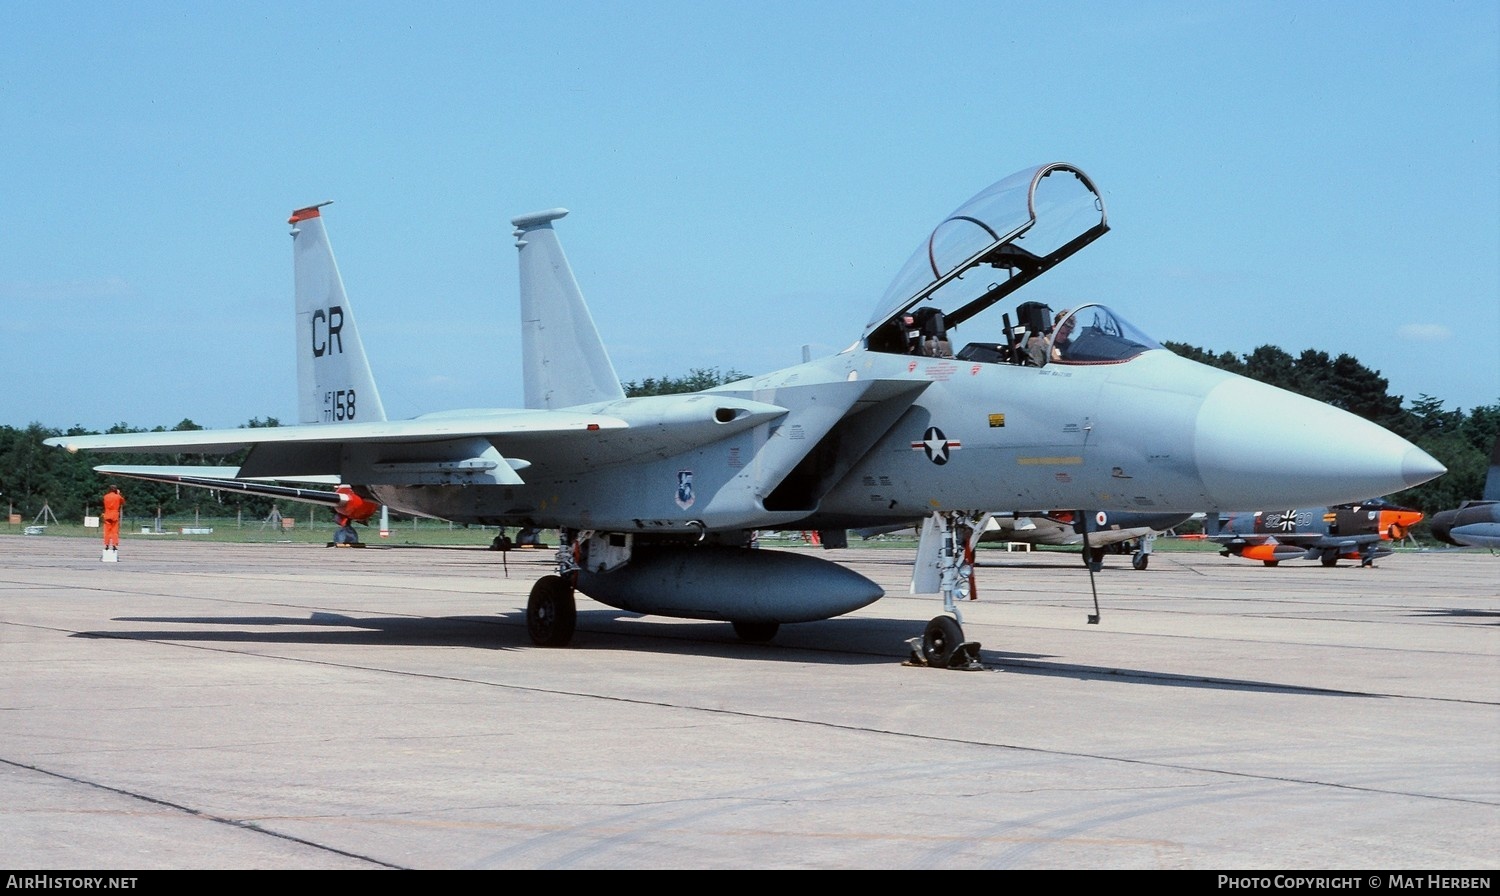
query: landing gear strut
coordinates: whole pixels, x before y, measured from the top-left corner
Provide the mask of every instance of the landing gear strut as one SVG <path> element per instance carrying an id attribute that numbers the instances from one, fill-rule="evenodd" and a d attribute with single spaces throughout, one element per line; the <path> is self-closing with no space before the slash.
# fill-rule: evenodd
<path id="1" fill-rule="evenodd" d="M 983 668 L 979 661 L 979 642 L 964 641 L 958 602 L 969 597 L 972 581 L 972 559 L 968 547 L 969 528 L 961 523 L 964 518 L 960 513 L 939 513 L 933 515 L 927 526 L 936 528 L 940 546 L 935 561 L 938 571 L 946 615 L 934 617 L 927 625 L 922 637 L 907 640 L 912 654 L 906 665 L 967 670 L 978 670 Z"/>
<path id="2" fill-rule="evenodd" d="M 1102 570 L 1105 554 L 1105 549 L 1101 547 L 1094 547 L 1086 546 L 1083 550 L 1083 564 L 1092 572 L 1098 572 Z"/>

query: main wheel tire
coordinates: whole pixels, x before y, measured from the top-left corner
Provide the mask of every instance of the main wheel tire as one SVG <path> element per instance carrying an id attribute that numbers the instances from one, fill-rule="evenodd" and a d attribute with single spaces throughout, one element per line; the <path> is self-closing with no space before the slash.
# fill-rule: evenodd
<path id="1" fill-rule="evenodd" d="M 341 545 L 355 544 L 359 543 L 359 539 L 357 531 L 351 526 L 345 525 L 336 529 L 334 536 L 334 544 Z"/>
<path id="2" fill-rule="evenodd" d="M 1274 567 L 1278 565 L 1280 561 L 1274 560 L 1265 560 L 1263 562 L 1265 566 L 1270 567 Z"/>
<path id="3" fill-rule="evenodd" d="M 957 621 L 948 616 L 940 616 L 932 619 L 925 628 L 922 645 L 923 657 L 929 666 L 948 668 L 955 653 L 963 642 L 963 635 L 961 627 Z"/>
<path id="4" fill-rule="evenodd" d="M 734 621 L 733 627 L 736 634 L 742 641 L 757 643 L 769 642 L 776 635 L 779 629 L 779 622 L 760 622 Z"/>
<path id="5" fill-rule="evenodd" d="M 1322 566 L 1327 567 L 1332 567 L 1336 565 L 1339 559 L 1337 555 L 1324 555 L 1320 558 Z"/>
<path id="6" fill-rule="evenodd" d="M 531 589 L 526 614 L 528 630 L 534 645 L 546 647 L 561 647 L 569 644 L 576 628 L 576 603 L 572 587 L 561 576 L 549 575 L 538 580 Z"/>

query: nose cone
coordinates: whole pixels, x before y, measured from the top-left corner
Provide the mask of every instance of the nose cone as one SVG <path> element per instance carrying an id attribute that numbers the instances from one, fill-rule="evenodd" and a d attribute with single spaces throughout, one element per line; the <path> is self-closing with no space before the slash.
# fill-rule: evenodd
<path id="1" fill-rule="evenodd" d="M 1207 393 L 1196 420 L 1195 458 L 1199 474 L 1216 510 L 1250 507 L 1329 505 L 1359 501 L 1413 487 L 1445 473 L 1447 469 L 1418 447 L 1367 420 L 1320 402 L 1242 377 L 1230 377 Z"/>
<path id="2" fill-rule="evenodd" d="M 1382 514 L 1382 523 L 1388 526 L 1393 525 L 1404 528 L 1408 528 L 1422 521 L 1424 513 L 1414 510 L 1402 510 Z"/>

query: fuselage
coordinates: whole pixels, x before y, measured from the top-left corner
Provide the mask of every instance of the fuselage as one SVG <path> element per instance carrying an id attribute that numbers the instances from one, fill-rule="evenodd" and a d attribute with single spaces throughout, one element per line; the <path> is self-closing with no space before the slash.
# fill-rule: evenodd
<path id="1" fill-rule="evenodd" d="M 1331 507 L 1315 507 L 1284 510 L 1230 512 L 1221 522 L 1217 532 L 1218 536 L 1257 536 L 1273 538 L 1283 541 L 1304 541 L 1323 538 L 1337 539 L 1354 537 L 1385 540 L 1400 540 L 1425 515 L 1419 510 L 1391 505 L 1384 502 L 1375 502 L 1367 504 L 1358 503 Z"/>
<path id="2" fill-rule="evenodd" d="M 670 454 L 645 437 L 644 427 L 600 431 L 599 440 L 615 440 L 599 465 L 590 465 L 586 447 L 550 445 L 510 454 L 526 462 L 523 485 L 370 486 L 373 496 L 399 511 L 474 523 L 669 533 L 782 527 L 855 527 L 923 517 L 933 511 L 1057 507 L 1190 513 L 1243 507 L 1345 502 L 1398 490 L 1442 468 L 1407 442 L 1345 411 L 1155 349 L 1118 363 L 1023 365 L 905 355 L 854 348 L 844 353 L 696 394 L 787 408 L 783 415 Z M 641 398 L 570 409 L 629 420 Z M 638 456 L 618 440 L 641 439 Z"/>

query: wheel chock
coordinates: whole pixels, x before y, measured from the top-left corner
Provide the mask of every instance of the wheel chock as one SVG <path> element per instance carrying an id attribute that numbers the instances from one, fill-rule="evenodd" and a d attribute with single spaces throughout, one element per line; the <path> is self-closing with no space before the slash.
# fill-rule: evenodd
<path id="1" fill-rule="evenodd" d="M 917 637 L 906 640 L 910 650 L 910 657 L 901 665 L 916 667 L 943 668 L 965 671 L 979 671 L 985 668 L 979 660 L 980 643 L 972 641 L 963 642 L 956 647 L 949 657 L 946 666 L 935 666 L 927 661 L 923 653 L 923 638 Z"/>

